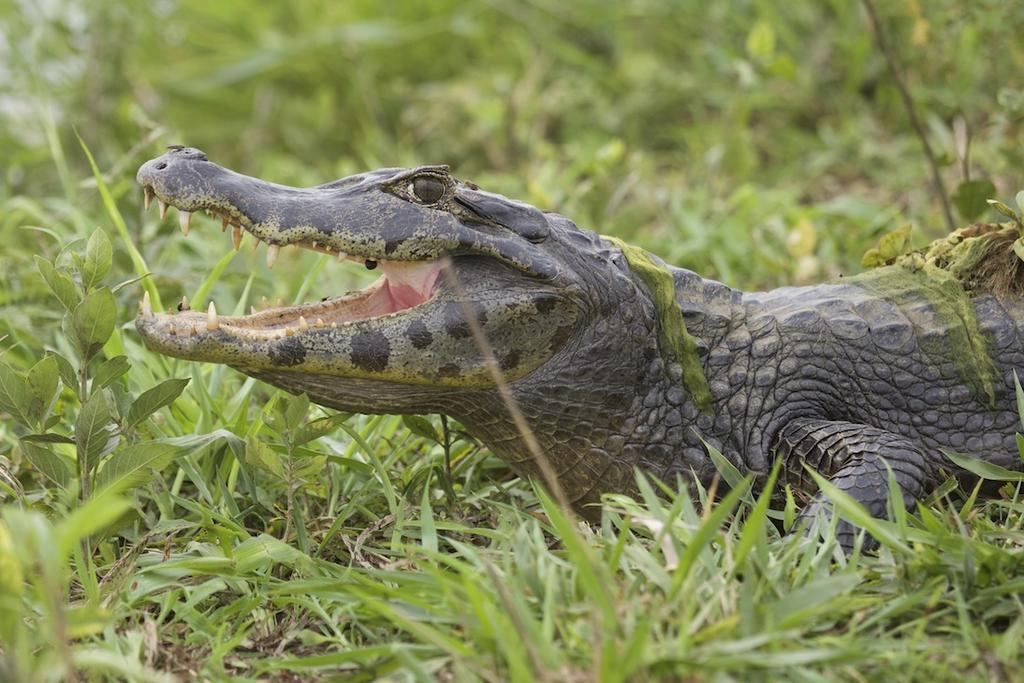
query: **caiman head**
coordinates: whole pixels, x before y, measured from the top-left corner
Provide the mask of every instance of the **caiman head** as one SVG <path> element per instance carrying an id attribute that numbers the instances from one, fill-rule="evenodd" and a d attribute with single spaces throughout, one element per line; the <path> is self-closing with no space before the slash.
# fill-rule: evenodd
<path id="1" fill-rule="evenodd" d="M 255 179 L 218 166 L 197 149 L 177 146 L 141 166 L 136 177 L 147 197 L 177 208 L 186 233 L 191 212 L 204 210 L 220 217 L 238 245 L 244 230 L 267 245 L 268 264 L 286 247 L 303 247 L 380 270 L 382 277 L 364 289 L 303 305 L 272 308 L 241 317 L 219 316 L 215 310 L 153 313 L 145 302 L 135 324 L 148 348 L 174 357 L 224 364 L 330 407 L 365 413 L 447 413 L 460 420 L 507 458 L 532 469 L 504 408 L 493 370 L 495 365 L 559 470 L 597 450 L 606 460 L 620 457 L 626 442 L 616 434 L 634 428 L 633 403 L 644 398 L 656 349 L 653 314 L 616 249 L 561 217 L 483 190 L 453 177 L 446 166 L 377 170 L 311 188 L 294 188 Z M 569 496 L 624 487 L 597 485 L 599 469 L 588 463 L 579 476 L 563 476 Z M 625 459 L 623 477 L 632 482 L 632 458 Z"/>

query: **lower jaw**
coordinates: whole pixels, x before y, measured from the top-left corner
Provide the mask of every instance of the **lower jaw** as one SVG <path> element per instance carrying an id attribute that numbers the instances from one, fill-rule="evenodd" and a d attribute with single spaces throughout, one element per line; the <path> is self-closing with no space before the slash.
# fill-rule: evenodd
<path id="1" fill-rule="evenodd" d="M 384 273 L 377 281 L 362 289 L 343 296 L 295 306 L 268 308 L 259 312 L 252 306 L 250 316 L 220 316 L 212 302 L 205 312 L 194 311 L 188 308 L 188 301 L 183 299 L 177 314 L 171 313 L 154 316 L 149 306 L 148 296 L 142 301 L 139 318 L 143 323 L 152 316 L 164 324 L 162 332 L 171 337 L 193 337 L 204 332 L 223 330 L 253 341 L 287 337 L 312 328 L 335 328 L 357 322 L 375 320 L 400 315 L 432 301 L 436 295 L 436 282 L 443 265 L 440 261 L 417 263 L 381 262 Z"/>

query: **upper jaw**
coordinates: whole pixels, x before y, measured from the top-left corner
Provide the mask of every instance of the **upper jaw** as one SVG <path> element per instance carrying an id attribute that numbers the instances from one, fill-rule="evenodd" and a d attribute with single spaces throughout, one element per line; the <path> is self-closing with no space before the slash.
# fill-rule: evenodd
<path id="1" fill-rule="evenodd" d="M 386 258 L 382 242 L 368 231 L 341 230 L 334 215 L 338 213 L 336 206 L 347 201 L 345 189 L 352 189 L 350 185 L 343 188 L 296 188 L 269 182 L 234 172 L 209 161 L 205 153 L 190 147 L 171 146 L 168 152 L 143 164 L 137 172 L 137 182 L 143 186 L 147 208 L 153 199 L 158 202 L 162 219 L 170 206 L 178 208 L 181 231 L 187 236 L 190 230 L 192 212 L 203 211 L 222 219 L 222 231 L 232 226 L 232 239 L 236 250 L 240 246 L 244 231 L 268 245 L 267 266 L 273 266 L 281 247 L 293 245 L 361 262 L 367 260 L 376 261 Z"/>
<path id="2" fill-rule="evenodd" d="M 179 208 L 182 230 L 188 233 L 191 213 L 201 209 L 221 217 L 225 230 L 230 224 L 236 248 L 245 231 L 271 246 L 267 258 L 272 264 L 279 248 L 292 244 L 359 261 L 431 261 L 450 254 L 472 253 L 490 256 L 530 276 L 546 280 L 556 277 L 559 268 L 547 253 L 530 242 L 538 236 L 532 230 L 508 229 L 476 213 L 488 209 L 498 216 L 527 214 L 522 205 L 476 189 L 447 175 L 445 167 L 423 167 L 416 169 L 383 169 L 308 188 L 296 188 L 268 182 L 231 171 L 209 161 L 202 151 L 177 145 L 164 154 L 143 164 L 136 175 L 149 200 L 155 198 L 164 213 L 168 205 Z M 407 186 L 412 176 L 426 172 L 445 175 L 451 187 L 444 204 L 426 205 L 412 200 L 395 189 Z M 527 206 L 534 221 L 544 222 L 541 212 Z M 515 221 L 517 228 L 529 221 Z"/>

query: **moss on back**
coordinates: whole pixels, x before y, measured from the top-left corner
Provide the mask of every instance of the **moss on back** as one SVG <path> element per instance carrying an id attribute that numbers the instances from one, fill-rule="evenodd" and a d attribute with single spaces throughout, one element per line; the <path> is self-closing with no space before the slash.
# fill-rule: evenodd
<path id="1" fill-rule="evenodd" d="M 686 329 L 682 312 L 675 299 L 675 281 L 671 272 L 664 266 L 655 261 L 651 254 L 642 248 L 628 244 L 617 238 L 604 236 L 608 240 L 621 250 L 631 270 L 639 279 L 652 298 L 658 318 L 658 335 L 659 347 L 666 360 L 677 362 L 682 367 L 684 386 L 698 406 L 704 410 L 710 409 L 712 396 L 698 354 L 696 342 Z"/>
<path id="2" fill-rule="evenodd" d="M 925 300 L 930 304 L 938 317 L 950 327 L 947 337 L 918 336 L 922 350 L 937 361 L 951 359 L 964 382 L 981 402 L 994 406 L 994 382 L 996 368 L 988 352 L 988 338 L 980 328 L 972 296 L 988 294 L 1001 298 L 1024 295 L 1024 261 L 1015 253 L 1014 244 L 1021 235 L 1016 226 L 977 224 L 954 232 L 933 242 L 923 249 L 908 251 L 909 239 L 897 240 L 891 236 L 884 237 L 877 248 L 865 254 L 865 265 L 878 267 L 851 278 L 844 278 L 843 282 L 859 286 L 903 309 Z M 897 238 L 909 238 L 907 229 L 893 233 Z M 902 246 L 895 254 L 892 247 L 898 240 Z"/>

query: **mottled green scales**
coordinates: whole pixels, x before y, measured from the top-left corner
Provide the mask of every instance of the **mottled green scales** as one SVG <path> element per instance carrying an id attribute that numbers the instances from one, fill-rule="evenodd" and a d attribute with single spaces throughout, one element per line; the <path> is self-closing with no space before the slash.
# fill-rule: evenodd
<path id="1" fill-rule="evenodd" d="M 926 299 L 951 330 L 944 340 L 921 342 L 924 352 L 936 359 L 952 358 L 960 376 L 980 401 L 990 406 L 995 404 L 994 385 L 996 369 L 989 352 L 987 335 L 981 330 L 972 300 L 973 295 L 991 294 L 998 297 L 1016 293 L 1021 286 L 1023 268 L 1013 246 L 1019 235 L 1017 227 L 1008 225 L 975 225 L 957 231 L 934 241 L 922 249 L 909 251 L 909 228 L 905 227 L 881 239 L 879 246 L 865 254 L 865 264 L 873 269 L 842 281 L 848 284 L 855 284 L 903 309 Z"/>

